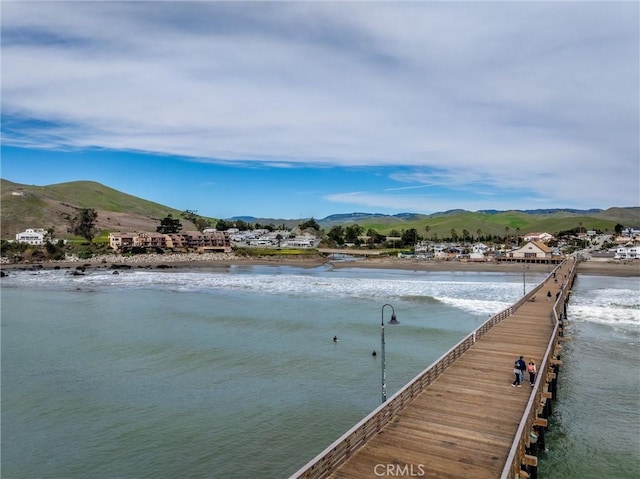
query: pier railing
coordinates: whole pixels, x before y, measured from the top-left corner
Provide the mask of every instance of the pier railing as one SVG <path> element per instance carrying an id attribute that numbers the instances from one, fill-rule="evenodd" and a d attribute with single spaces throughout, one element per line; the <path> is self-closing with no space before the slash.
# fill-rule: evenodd
<path id="1" fill-rule="evenodd" d="M 450 365 L 470 348 L 476 341 L 487 333 L 491 328 L 511 315 L 524 303 L 531 300 L 542 287 L 543 281 L 513 305 L 493 316 L 455 345 L 403 387 L 386 401 L 364 418 L 308 463 L 291 476 L 290 479 L 320 479 L 329 475 L 372 437 L 376 435 L 383 427 L 409 403 L 446 370 Z"/>

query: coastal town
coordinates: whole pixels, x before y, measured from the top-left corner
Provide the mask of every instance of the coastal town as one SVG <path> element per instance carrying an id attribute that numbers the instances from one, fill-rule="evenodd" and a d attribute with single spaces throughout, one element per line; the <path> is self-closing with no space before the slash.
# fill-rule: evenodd
<path id="1" fill-rule="evenodd" d="M 576 242 L 584 246 L 578 251 L 583 259 L 623 261 L 640 259 L 640 228 L 625 228 L 620 234 L 605 234 L 594 231 L 581 232 L 573 237 L 559 239 L 547 232 L 532 232 L 509 238 L 510 242 L 452 241 L 437 241 L 421 239 L 409 248 L 394 249 L 398 237 L 386 237 L 377 245 L 372 244 L 370 236 L 357 236 L 357 243 L 345 243 L 338 248 L 344 256 L 361 257 L 374 252 L 378 255 L 393 256 L 406 260 L 460 261 L 467 262 L 559 262 L 567 252 L 574 252 Z M 333 251 L 328 246 L 322 232 L 279 230 L 272 231 L 264 228 L 244 230 L 233 228 L 222 231 L 206 227 L 203 231 L 188 231 L 167 234 L 152 232 L 108 233 L 108 244 L 112 252 L 108 258 L 115 260 L 131 253 L 164 253 L 157 258 L 167 261 L 169 253 L 182 260 L 202 258 L 206 253 L 223 253 L 225 258 L 233 257 L 233 253 L 240 248 L 275 250 L 284 249 L 316 250 L 329 254 Z M 24 231 L 16 234 L 15 242 L 40 247 L 56 241 L 42 228 L 28 228 Z M 11 262 L 11 258 L 2 258 L 3 263 Z M 68 261 L 73 261 L 74 257 L 64 257 Z M 144 254 L 147 259 L 154 255 Z"/>

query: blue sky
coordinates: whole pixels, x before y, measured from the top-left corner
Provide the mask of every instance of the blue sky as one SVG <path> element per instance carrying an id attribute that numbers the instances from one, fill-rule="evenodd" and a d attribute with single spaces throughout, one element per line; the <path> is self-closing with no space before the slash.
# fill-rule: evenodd
<path id="1" fill-rule="evenodd" d="M 88 179 L 145 199 L 212 217 L 322 218 L 335 213 L 364 212 L 394 214 L 403 212 L 430 213 L 452 209 L 602 208 L 640 205 L 640 4 L 636 2 L 144 2 L 57 2 L 2 1 L 2 152 L 0 176 L 18 183 L 41 185 Z"/>

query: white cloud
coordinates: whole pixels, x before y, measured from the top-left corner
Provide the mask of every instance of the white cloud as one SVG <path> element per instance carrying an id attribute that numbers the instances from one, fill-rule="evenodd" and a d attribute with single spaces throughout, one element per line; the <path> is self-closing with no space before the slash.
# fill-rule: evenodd
<path id="1" fill-rule="evenodd" d="M 353 165 L 398 165 L 411 171 L 393 177 L 411 187 L 435 182 L 480 191 L 526 189 L 533 197 L 592 205 L 638 205 L 639 110 L 638 7 L 635 3 L 525 2 L 326 3 L 132 2 L 10 2 L 3 4 L 2 97 L 4 143 L 82 148 L 92 146 L 232 161 L 261 160 L 278 167 L 293 163 Z M 362 195 L 358 201 L 368 206 L 391 201 L 388 197 Z M 48 125 L 24 123 L 18 131 L 10 128 L 14 118 L 46 121 Z M 422 200 L 395 196 L 399 209 Z"/>

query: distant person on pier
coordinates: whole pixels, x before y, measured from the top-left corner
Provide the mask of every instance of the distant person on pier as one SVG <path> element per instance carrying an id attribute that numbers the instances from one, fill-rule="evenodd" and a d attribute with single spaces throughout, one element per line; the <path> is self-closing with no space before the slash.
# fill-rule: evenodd
<path id="1" fill-rule="evenodd" d="M 531 388 L 532 387 L 534 387 L 536 374 L 536 366 L 534 362 L 530 361 L 527 366 L 527 370 L 529 374 L 529 379 Z"/>
<path id="2" fill-rule="evenodd" d="M 547 300 L 550 301 L 551 301 L 552 297 L 551 291 L 549 290 L 547 294 Z"/>

